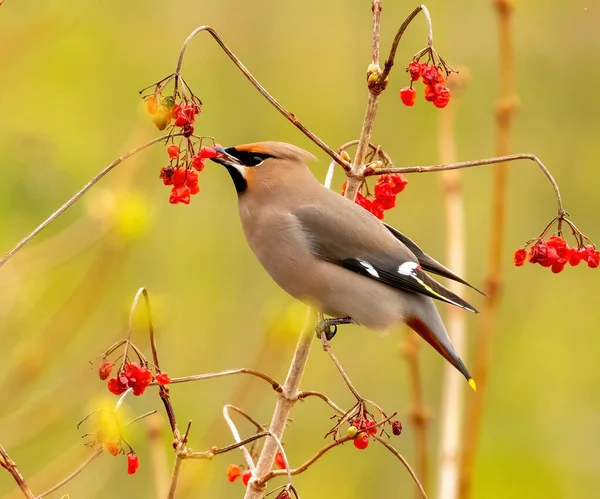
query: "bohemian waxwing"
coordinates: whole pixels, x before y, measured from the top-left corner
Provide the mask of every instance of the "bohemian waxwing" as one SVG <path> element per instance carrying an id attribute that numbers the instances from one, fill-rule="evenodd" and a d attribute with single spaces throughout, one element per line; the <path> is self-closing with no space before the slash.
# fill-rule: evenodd
<path id="1" fill-rule="evenodd" d="M 332 317 L 331 324 L 354 322 L 375 330 L 384 330 L 396 324 L 406 323 L 461 372 L 474 388 L 474 382 L 452 345 L 432 298 L 475 312 L 475 308 L 427 275 L 425 270 L 468 285 L 465 281 L 426 254 L 411 240 L 350 200 L 324 187 L 310 171 L 304 162 L 315 157 L 294 145 L 278 142 L 261 142 L 217 149 L 221 155 L 213 160 L 227 169 L 237 190 L 241 222 L 248 243 L 262 265 L 278 285 L 295 298 Z"/>

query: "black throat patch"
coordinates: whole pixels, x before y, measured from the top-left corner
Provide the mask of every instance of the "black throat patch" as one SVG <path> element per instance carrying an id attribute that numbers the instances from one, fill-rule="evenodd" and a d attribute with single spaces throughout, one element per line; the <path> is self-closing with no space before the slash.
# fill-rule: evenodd
<path id="1" fill-rule="evenodd" d="M 231 177 L 238 195 L 240 195 L 246 191 L 248 187 L 247 181 L 239 170 L 235 167 L 231 165 L 225 164 L 225 166 Z"/>

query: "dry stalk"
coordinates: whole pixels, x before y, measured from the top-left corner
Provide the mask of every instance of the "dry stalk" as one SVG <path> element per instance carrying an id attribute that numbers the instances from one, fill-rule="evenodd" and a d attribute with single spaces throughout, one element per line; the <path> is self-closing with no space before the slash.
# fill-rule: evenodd
<path id="1" fill-rule="evenodd" d="M 35 499 L 34 495 L 28 486 L 23 476 L 19 470 L 16 464 L 9 456 L 4 448 L 0 444 L 0 467 L 4 468 L 10 473 L 22 492 L 24 496 L 28 499 Z"/>
<path id="2" fill-rule="evenodd" d="M 419 363 L 419 350 L 421 340 L 416 333 L 407 328 L 405 341 L 402 346 L 402 352 L 408 366 L 409 386 L 411 401 L 410 419 L 414 430 L 415 440 L 416 465 L 417 473 L 424 488 L 428 489 L 429 469 L 429 455 L 428 438 L 429 416 L 423 400 L 423 395 L 422 380 Z"/>
<path id="3" fill-rule="evenodd" d="M 458 495 L 459 467 L 461 448 L 461 429 L 465 391 L 465 384 L 463 379 L 449 363 L 443 365 L 443 376 L 442 397 L 440 409 L 440 434 L 438 448 L 437 499 L 456 499 Z M 443 195 L 445 200 L 447 265 L 460 276 L 465 276 L 465 218 L 460 171 L 450 170 L 441 173 Z M 453 163 L 456 159 L 455 129 L 456 101 L 455 99 L 438 118 L 438 154 L 441 163 Z M 454 307 L 448 307 L 446 314 L 447 331 L 457 351 L 465 360 L 466 346 L 466 317 L 462 310 Z M 463 71 L 449 79 L 448 84 L 451 88 L 452 94 L 456 95 L 464 83 Z M 449 289 L 459 295 L 461 285 L 453 281 L 448 283 Z"/>
<path id="4" fill-rule="evenodd" d="M 482 417 L 484 399 L 487 387 L 487 379 L 490 363 L 490 352 L 498 314 L 502 288 L 502 257 L 505 235 L 507 184 L 507 164 L 500 164 L 495 173 L 492 200 L 492 214 L 489 271 L 486 291 L 489 297 L 484 308 L 481 327 L 476 336 L 477 340 L 474 356 L 475 362 L 473 374 L 478 384 L 478 393 L 472 397 L 467 410 L 460 481 L 460 499 L 471 498 L 472 479 Z M 511 32 L 512 28 L 513 0 L 494 0 L 498 15 L 500 74 L 500 95 L 496 113 L 496 155 L 507 155 L 510 151 L 510 140 L 512 120 L 518 108 L 513 42 Z M 559 213 L 563 211 L 559 198 Z"/>

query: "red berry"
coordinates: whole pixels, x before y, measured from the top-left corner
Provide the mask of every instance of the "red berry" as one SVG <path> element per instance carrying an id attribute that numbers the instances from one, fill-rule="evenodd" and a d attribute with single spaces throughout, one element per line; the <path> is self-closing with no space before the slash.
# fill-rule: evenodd
<path id="1" fill-rule="evenodd" d="M 521 248 L 521 249 L 516 250 L 514 256 L 514 262 L 515 266 L 519 267 L 524 265 L 523 264 L 525 263 L 527 256 L 527 252 L 525 249 Z"/>
<path id="2" fill-rule="evenodd" d="M 275 462 L 277 466 L 281 469 L 286 469 L 286 465 L 284 457 L 282 453 L 280 452 L 278 452 L 275 457 Z"/>
<path id="3" fill-rule="evenodd" d="M 139 467 L 139 459 L 137 455 L 133 453 L 129 453 L 127 457 L 128 461 L 128 468 L 127 470 L 129 475 L 136 473 Z"/>
<path id="4" fill-rule="evenodd" d="M 179 204 L 177 203 L 190 204 L 190 196 L 191 194 L 190 190 L 187 186 L 183 186 L 177 187 L 173 186 L 170 196 L 169 201 L 172 204 Z"/>
<path id="5" fill-rule="evenodd" d="M 367 448 L 369 444 L 369 434 L 365 432 L 366 433 L 361 433 L 358 437 L 354 438 L 353 443 L 356 449 L 363 450 Z"/>
<path id="6" fill-rule="evenodd" d="M 551 236 L 547 242 L 548 246 L 555 247 L 556 251 L 559 258 L 568 258 L 569 248 L 566 242 L 562 237 L 556 236 Z"/>
<path id="7" fill-rule="evenodd" d="M 234 464 L 230 464 L 228 467 L 227 476 L 227 480 L 232 483 L 239 478 L 241 474 L 241 470 L 239 466 Z"/>
<path id="8" fill-rule="evenodd" d="M 428 65 L 422 69 L 422 80 L 425 85 L 432 85 L 436 83 L 440 80 L 440 75 L 439 71 L 437 67 L 433 65 Z"/>
<path id="9" fill-rule="evenodd" d="M 586 260 L 589 268 L 597 268 L 600 264 L 600 252 L 596 250 L 593 245 L 587 245 L 586 248 L 587 258 Z"/>
<path id="10" fill-rule="evenodd" d="M 214 148 L 202 146 L 198 154 L 200 158 L 204 159 L 209 158 L 216 158 L 219 154 L 219 152 L 214 149 Z"/>
<path id="11" fill-rule="evenodd" d="M 375 426 L 375 421 L 368 419 L 367 418 L 364 422 L 364 426 L 367 431 L 368 435 L 373 435 L 377 434 L 378 430 Z"/>
<path id="12" fill-rule="evenodd" d="M 197 185 L 190 186 L 189 189 L 191 195 L 194 195 L 200 192 L 200 187 L 196 184 Z"/>
<path id="13" fill-rule="evenodd" d="M 410 75 L 411 81 L 417 81 L 421 75 L 422 73 L 423 67 L 421 63 L 414 61 L 408 65 L 407 71 L 408 71 Z"/>
<path id="14" fill-rule="evenodd" d="M 407 106 L 413 106 L 416 101 L 416 90 L 410 86 L 404 86 L 400 91 L 400 97 L 403 103 Z"/>
<path id="15" fill-rule="evenodd" d="M 193 170 L 187 170 L 187 173 L 185 182 L 188 187 L 191 187 L 198 184 L 198 174 Z"/>
<path id="16" fill-rule="evenodd" d="M 450 90 L 446 87 L 442 85 L 436 85 L 437 89 L 437 93 L 433 101 L 434 106 L 438 108 L 442 108 L 446 107 L 449 102 L 450 98 Z"/>
<path id="17" fill-rule="evenodd" d="M 168 166 L 167 167 L 163 167 L 160 171 L 160 175 L 159 176 L 162 180 L 164 185 L 172 185 L 173 183 L 173 178 L 175 171 L 174 167 Z"/>
<path id="18" fill-rule="evenodd" d="M 400 435 L 402 431 L 402 423 L 399 421 L 397 420 L 392 422 L 392 433 L 396 436 Z"/>
<path id="19" fill-rule="evenodd" d="M 172 185 L 175 187 L 179 187 L 184 185 L 185 184 L 186 176 L 186 170 L 183 168 L 179 168 L 174 170 L 172 177 Z"/>
<path id="20" fill-rule="evenodd" d="M 121 376 L 113 377 L 108 380 L 108 390 L 115 395 L 120 395 L 125 392 L 128 388 L 128 384 L 122 382 Z"/>
<path id="21" fill-rule="evenodd" d="M 577 266 L 582 260 L 586 259 L 586 249 L 578 247 L 576 248 L 571 248 L 569 252 L 568 261 L 571 266 Z"/>
<path id="22" fill-rule="evenodd" d="M 194 128 L 192 124 L 190 123 L 185 123 L 183 126 L 182 130 L 183 134 L 184 137 L 188 138 L 192 136 L 194 132 Z"/>
<path id="23" fill-rule="evenodd" d="M 161 385 L 165 385 L 170 384 L 171 380 L 167 373 L 161 372 L 162 373 L 158 373 L 155 377 L 156 382 Z"/>
<path id="24" fill-rule="evenodd" d="M 205 165 L 205 159 L 199 154 L 193 156 L 191 161 L 192 167 L 198 171 L 202 171 L 204 169 Z"/>
<path id="25" fill-rule="evenodd" d="M 173 159 L 177 158 L 179 155 L 180 149 L 178 145 L 171 145 L 167 148 L 167 152 L 170 158 Z"/>
<path id="26" fill-rule="evenodd" d="M 403 191 L 406 186 L 407 186 L 408 182 L 407 178 L 403 174 L 398 173 L 389 175 L 389 180 L 391 184 L 392 190 L 395 195 Z"/>
<path id="27" fill-rule="evenodd" d="M 565 264 L 557 261 L 558 262 L 553 263 L 551 268 L 552 272 L 556 274 L 562 272 L 565 266 Z"/>
<path id="28" fill-rule="evenodd" d="M 115 456 L 119 453 L 119 448 L 118 443 L 109 441 L 108 442 L 104 442 L 104 445 L 107 450 L 111 455 Z"/>
<path id="29" fill-rule="evenodd" d="M 429 102 L 433 102 L 435 99 L 438 93 L 438 88 L 441 86 L 437 84 L 433 84 L 431 85 L 427 85 L 425 86 L 424 95 L 426 101 Z"/>
<path id="30" fill-rule="evenodd" d="M 105 361 L 100 365 L 98 373 L 101 380 L 105 380 L 110 376 L 113 366 L 113 364 Z"/>
<path id="31" fill-rule="evenodd" d="M 244 485 L 247 486 L 249 481 L 252 476 L 252 474 L 251 470 L 247 469 L 243 472 L 242 476 L 242 480 Z"/>
<path id="32" fill-rule="evenodd" d="M 529 249 L 529 263 L 541 263 L 545 261 L 547 257 L 548 249 L 547 244 L 543 241 L 539 241 Z"/>

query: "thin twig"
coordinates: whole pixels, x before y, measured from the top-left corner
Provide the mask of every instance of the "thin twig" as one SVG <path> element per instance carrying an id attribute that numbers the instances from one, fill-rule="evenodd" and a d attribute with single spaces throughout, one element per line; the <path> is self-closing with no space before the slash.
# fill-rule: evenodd
<path id="1" fill-rule="evenodd" d="M 127 159 L 150 146 L 156 143 L 166 140 L 170 135 L 165 135 L 152 140 L 128 152 L 111 163 L 102 170 L 80 190 L 53 213 L 34 230 L 24 238 L 14 247 L 5 254 L 0 260 L 0 268 L 22 248 L 77 201 L 102 178 L 118 165 Z"/>
<path id="2" fill-rule="evenodd" d="M 411 476 L 413 480 L 417 486 L 423 498 L 427 499 L 426 493 L 423 487 L 414 471 L 404 457 L 391 445 L 387 441 L 380 437 L 376 435 L 371 436 L 386 448 L 393 454 L 398 458 L 405 467 Z"/>
<path id="3" fill-rule="evenodd" d="M 231 418 L 229 414 L 229 408 L 233 406 L 225 405 L 223 408 L 223 416 L 229 428 L 236 443 L 238 443 L 242 440 L 240 436 L 236 426 Z M 254 462 L 250 453 L 246 447 L 242 445 L 240 448 L 242 452 L 250 470 L 254 470 L 255 466 Z M 244 412 L 240 410 L 236 412 Z"/>
<path id="4" fill-rule="evenodd" d="M 319 459 L 329 451 L 353 439 L 353 437 L 346 436 L 336 440 L 335 440 L 330 444 L 323 447 L 312 457 L 300 466 L 288 471 L 292 476 L 300 474 L 305 471 Z M 273 470 L 258 481 L 259 484 L 264 485 L 270 480 L 278 476 L 282 476 L 286 474 L 286 470 Z"/>
<path id="5" fill-rule="evenodd" d="M 274 390 L 278 393 L 282 393 L 283 387 L 275 380 L 262 372 L 249 368 L 239 368 L 241 369 L 236 369 L 212 373 L 208 373 L 175 378 L 170 379 L 170 384 L 183 383 L 187 382 L 198 381 L 241 374 L 248 374 L 259 378 L 269 383 Z"/>
<path id="6" fill-rule="evenodd" d="M 319 398 L 332 408 L 337 412 L 341 414 L 346 413 L 338 406 L 328 397 L 324 394 L 320 392 L 314 391 L 301 391 L 298 395 L 298 400 L 303 400 L 306 398 L 313 396 Z"/>
<path id="7" fill-rule="evenodd" d="M 286 110 L 258 81 L 224 42 L 212 27 L 205 25 L 197 28 L 188 36 L 183 45 L 180 53 L 175 74 L 179 75 L 183 61 L 184 55 L 188 45 L 193 38 L 200 32 L 205 31 L 209 33 L 236 66 L 259 92 L 264 97 L 286 118 L 319 147 L 330 156 L 347 171 L 351 171 L 351 165 L 306 127 L 296 118 L 294 114 Z"/>
<path id="8" fill-rule="evenodd" d="M 345 382 L 350 390 L 357 400 L 362 401 L 363 399 L 353 385 L 337 358 L 331 350 L 331 347 L 329 343 L 325 338 L 324 333 L 322 336 L 322 341 L 323 349 L 329 356 L 340 373 Z"/>
<path id="9" fill-rule="evenodd" d="M 490 237 L 490 257 L 486 291 L 489 298 L 486 302 L 480 329 L 477 335 L 474 355 L 475 363 L 473 374 L 478 384 L 478 392 L 471 399 L 467 412 L 461 467 L 460 488 L 460 499 L 468 499 L 471 495 L 473 473 L 482 417 L 484 398 L 487 386 L 487 376 L 490 363 L 490 352 L 498 315 L 501 296 L 503 253 L 505 236 L 508 171 L 506 164 L 501 164 L 495 172 L 494 187 L 492 198 L 492 217 Z M 513 47 L 512 24 L 514 0 L 497 0 L 494 2 L 498 13 L 500 93 L 496 114 L 496 154 L 501 155 L 509 154 L 512 122 L 518 107 L 518 101 L 516 85 L 515 53 Z M 558 187 L 549 174 L 545 172 L 552 182 L 557 194 L 560 217 L 563 213 Z"/>
<path id="10" fill-rule="evenodd" d="M 53 492 L 60 488 L 73 479 L 78 475 L 90 464 L 103 453 L 103 448 L 98 449 L 85 461 L 74 471 L 68 476 L 60 482 L 56 484 L 52 487 L 43 493 L 38 495 L 36 499 L 41 499 L 49 495 Z"/>
<path id="11" fill-rule="evenodd" d="M 556 197 L 559 213 L 564 213 L 560 191 L 558 185 L 548 169 L 536 155 L 522 153 L 518 154 L 504 155 L 496 157 L 448 164 L 444 165 L 420 166 L 385 168 L 376 168 L 367 167 L 364 172 L 365 177 L 369 176 L 396 173 L 408 174 L 411 173 L 426 173 L 460 169 L 465 168 L 498 164 L 520 160 L 530 160 L 535 162 L 552 184 Z"/>
<path id="12" fill-rule="evenodd" d="M 29 499 L 35 499 L 34 495 L 27 484 L 23 476 L 19 470 L 16 464 L 9 456 L 4 448 L 0 444 L 0 466 L 8 471 L 13 477 L 15 481 L 18 485 L 24 496 Z"/>
<path id="13" fill-rule="evenodd" d="M 404 33 L 409 25 L 421 11 L 422 11 L 426 19 L 428 30 L 428 47 L 433 47 L 433 32 L 431 18 L 428 10 L 424 5 L 420 5 L 415 8 L 403 22 L 395 35 L 388 57 L 385 62 L 383 71 L 380 76 L 377 82 L 377 85 L 382 85 L 385 80 L 388 76 L 393 66 L 397 49 L 400 41 Z"/>

